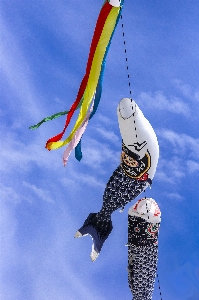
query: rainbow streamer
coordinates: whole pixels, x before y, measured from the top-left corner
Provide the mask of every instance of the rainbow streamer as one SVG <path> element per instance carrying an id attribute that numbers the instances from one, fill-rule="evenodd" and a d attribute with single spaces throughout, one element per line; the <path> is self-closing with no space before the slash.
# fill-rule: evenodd
<path id="1" fill-rule="evenodd" d="M 49 139 L 46 144 L 46 148 L 49 150 L 57 149 L 66 145 L 71 142 L 74 137 L 76 133 L 83 125 L 85 119 L 88 114 L 91 103 L 94 98 L 94 104 L 92 113 L 91 113 L 89 118 L 90 120 L 96 111 L 101 97 L 102 89 L 102 83 L 106 57 L 108 52 L 113 35 L 121 14 L 123 0 L 119 7 L 113 5 L 115 4 L 111 4 L 106 0 L 99 14 L 94 33 L 90 49 L 90 51 L 87 63 L 86 72 L 81 83 L 76 99 L 72 105 L 69 111 L 58 113 L 44 119 L 36 125 L 29 127 L 32 129 L 37 128 L 43 123 L 49 120 L 51 120 L 65 114 L 67 114 L 65 125 L 63 131 L 57 135 Z M 75 124 L 68 137 L 63 141 L 61 140 L 65 132 L 76 109 L 80 108 L 79 114 Z M 80 141 L 76 147 L 76 157 L 79 161 L 82 157 L 81 150 L 81 144 Z M 109 1 L 112 3 L 113 1 Z"/>

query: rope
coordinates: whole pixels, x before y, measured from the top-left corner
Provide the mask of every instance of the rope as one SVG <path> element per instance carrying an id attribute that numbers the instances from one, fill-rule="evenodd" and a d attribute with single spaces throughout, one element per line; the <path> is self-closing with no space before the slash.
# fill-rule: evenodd
<path id="1" fill-rule="evenodd" d="M 132 95 L 131 87 L 130 78 L 129 72 L 128 61 L 127 55 L 126 44 L 124 32 L 124 26 L 122 18 L 122 13 L 120 17 L 121 18 L 122 30 L 123 39 L 124 47 L 125 56 L 126 66 L 127 71 L 128 83 L 130 95 L 131 98 Z"/>
<path id="2" fill-rule="evenodd" d="M 132 97 L 132 93 L 131 86 L 129 70 L 128 61 L 126 45 L 124 30 L 124 26 L 123 22 L 122 13 L 120 17 L 121 19 L 122 33 L 123 39 L 124 49 L 126 65 L 127 74 L 128 82 L 130 97 L 130 98 Z M 162 295 L 161 291 L 159 278 L 157 270 L 157 267 L 156 269 L 156 274 L 158 275 L 156 275 L 158 283 L 158 287 L 160 295 L 160 299 L 162 300 Z M 134 121 L 135 131 L 137 131 L 135 119 Z M 146 190 L 144 190 L 145 196 L 145 200 L 146 198 Z M 147 213 L 149 212 L 147 206 Z M 137 137 L 137 132 L 136 134 L 136 139 Z M 134 112 L 133 115 L 134 117 Z M 148 218 L 149 220 L 149 215 Z"/>
<path id="3" fill-rule="evenodd" d="M 161 299 L 162 300 L 162 295 L 161 291 L 159 278 L 158 273 L 157 274 L 158 286 Z M 155 270 L 157 271 L 157 269 Z"/>

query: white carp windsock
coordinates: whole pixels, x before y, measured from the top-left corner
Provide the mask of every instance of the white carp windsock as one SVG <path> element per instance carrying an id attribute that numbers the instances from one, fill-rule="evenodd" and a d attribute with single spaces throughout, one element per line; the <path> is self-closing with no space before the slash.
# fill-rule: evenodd
<path id="1" fill-rule="evenodd" d="M 152 296 L 154 288 L 157 267 L 158 257 L 158 236 L 161 219 L 161 213 L 159 208 L 156 202 L 151 198 L 143 198 L 138 201 L 132 206 L 130 208 L 128 212 L 128 280 L 129 286 L 133 295 L 133 300 L 152 300 Z"/>
<path id="2" fill-rule="evenodd" d="M 147 187 L 151 185 L 157 166 L 159 155 L 159 147 L 155 132 L 149 122 L 133 100 L 128 98 L 123 98 L 120 102 L 117 109 L 118 119 L 122 141 L 122 146 L 121 161 L 119 165 L 115 170 L 107 182 L 103 197 L 103 203 L 101 209 L 98 213 L 93 213 L 89 214 L 82 227 L 76 232 L 75 237 L 80 237 L 89 234 L 91 235 L 94 241 L 94 245 L 92 249 L 91 258 L 93 262 L 98 256 L 106 239 L 107 239 L 113 228 L 111 218 L 113 212 L 120 208 L 124 208 L 126 204 L 138 197 Z"/>
<path id="3" fill-rule="evenodd" d="M 144 116 L 142 112 L 139 108 L 135 101 L 129 98 L 123 98 L 120 102 L 117 109 L 118 119 L 120 131 L 122 138 L 122 152 L 121 159 L 122 161 L 121 165 L 124 172 L 130 177 L 138 179 L 148 176 L 152 180 L 154 176 L 156 169 L 159 157 L 159 147 L 156 135 L 150 123 Z M 136 167 L 135 163 L 135 159 L 138 163 Z"/>

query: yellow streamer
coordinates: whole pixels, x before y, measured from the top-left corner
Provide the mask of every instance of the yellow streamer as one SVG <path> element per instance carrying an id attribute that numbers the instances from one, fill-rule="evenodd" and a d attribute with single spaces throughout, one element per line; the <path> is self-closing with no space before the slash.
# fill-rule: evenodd
<path id="1" fill-rule="evenodd" d="M 77 120 L 70 134 L 64 141 L 60 141 L 54 142 L 48 144 L 48 150 L 54 150 L 62 147 L 69 143 L 73 138 L 76 131 L 81 125 L 84 120 L 94 95 L 97 85 L 101 69 L 101 64 L 103 60 L 107 45 L 108 45 L 112 33 L 114 29 L 118 14 L 120 10 L 120 7 L 112 7 L 112 8 L 107 18 L 95 52 L 91 68 L 87 85 L 83 96 L 84 100 L 81 107 Z"/>

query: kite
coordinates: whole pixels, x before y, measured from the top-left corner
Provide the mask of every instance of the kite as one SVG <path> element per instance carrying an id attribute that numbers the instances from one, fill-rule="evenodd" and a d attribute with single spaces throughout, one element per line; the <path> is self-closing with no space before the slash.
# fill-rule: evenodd
<path id="1" fill-rule="evenodd" d="M 151 185 L 157 166 L 159 155 L 159 147 L 156 135 L 148 120 L 146 119 L 136 103 L 131 98 L 123 98 L 118 105 L 117 112 L 120 131 L 122 139 L 122 145 L 121 160 L 120 164 L 113 173 L 108 182 L 104 191 L 102 209 L 97 213 L 93 213 L 89 214 L 82 227 L 76 232 L 75 237 L 78 238 L 89 234 L 93 240 L 92 251 L 90 256 L 92 261 L 95 261 L 99 254 L 106 239 L 107 239 L 113 228 L 111 218 L 112 213 L 119 208 L 124 208 L 125 205 L 135 198 L 149 186 Z"/>
<path id="2" fill-rule="evenodd" d="M 95 29 L 90 48 L 90 51 L 86 67 L 86 71 L 79 88 L 77 96 L 69 111 L 58 113 L 44 119 L 37 124 L 30 127 L 31 130 L 37 128 L 44 122 L 57 118 L 62 115 L 67 114 L 65 125 L 62 132 L 46 141 L 46 148 L 49 150 L 57 149 L 68 144 L 68 149 L 64 152 L 63 163 L 65 165 L 72 150 L 75 148 L 75 156 L 80 161 L 82 157 L 81 148 L 81 138 L 85 130 L 89 120 L 92 118 L 96 111 L 100 101 L 102 90 L 102 83 L 107 54 L 111 43 L 112 38 L 121 14 L 123 2 L 123 0 L 106 0 L 99 14 Z M 68 137 L 63 141 L 61 140 L 65 132 L 76 109 L 80 109 L 76 122 Z"/>
<path id="3" fill-rule="evenodd" d="M 159 208 L 156 202 L 151 198 L 143 198 L 137 201 L 135 205 L 131 206 L 128 212 L 128 281 L 130 289 L 133 295 L 133 299 L 136 300 L 144 299 L 145 300 L 152 300 L 152 296 L 154 288 L 157 267 L 158 257 L 158 237 L 161 219 L 161 213 Z"/>

